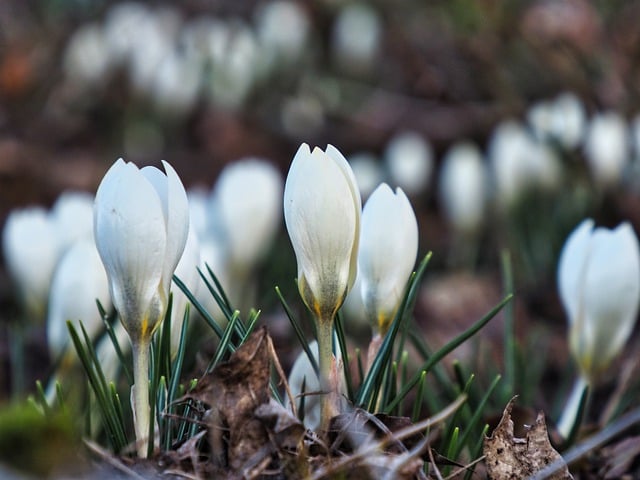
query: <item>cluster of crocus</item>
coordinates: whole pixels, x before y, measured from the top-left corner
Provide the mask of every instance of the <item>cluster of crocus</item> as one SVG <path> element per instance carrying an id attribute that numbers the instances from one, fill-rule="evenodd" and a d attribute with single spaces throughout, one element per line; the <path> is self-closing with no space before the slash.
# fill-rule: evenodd
<path id="1" fill-rule="evenodd" d="M 586 219 L 569 235 L 561 254 L 558 267 L 558 288 L 569 322 L 569 347 L 581 373 L 572 396 L 559 423 L 559 431 L 566 436 L 573 426 L 582 392 L 587 386 L 592 386 L 620 352 L 631 332 L 636 321 L 640 299 L 640 250 L 637 238 L 630 224 L 624 223 L 612 230 L 604 228 L 594 228 L 594 220 Z"/>
<path id="2" fill-rule="evenodd" d="M 189 212 L 186 192 L 174 169 L 168 163 L 163 162 L 165 173 L 154 167 L 139 168 L 120 159 L 107 172 L 97 191 L 94 208 L 94 229 L 96 244 L 107 273 L 112 301 L 131 340 L 134 368 L 134 382 L 132 395 L 135 420 L 135 429 L 139 456 L 147 456 L 150 427 L 149 396 L 149 348 L 152 335 L 166 313 L 172 276 L 185 248 L 189 227 Z"/>
<path id="3" fill-rule="evenodd" d="M 321 389 L 326 393 L 321 404 L 321 428 L 326 429 L 334 409 L 337 386 L 333 383 L 338 377 L 332 353 L 333 320 L 355 282 L 358 266 L 360 270 L 363 300 L 375 329 L 382 334 L 386 333 L 400 301 L 417 254 L 418 233 L 416 219 L 408 199 L 399 188 L 395 194 L 385 183 L 376 189 L 362 211 L 360 194 L 352 171 L 346 160 L 336 148 L 330 145 L 323 151 L 317 147 L 312 151 L 303 143 L 294 157 L 286 181 L 284 195 L 285 223 L 296 255 L 298 271 L 298 288 L 302 299 L 314 316 L 317 332 Z"/>

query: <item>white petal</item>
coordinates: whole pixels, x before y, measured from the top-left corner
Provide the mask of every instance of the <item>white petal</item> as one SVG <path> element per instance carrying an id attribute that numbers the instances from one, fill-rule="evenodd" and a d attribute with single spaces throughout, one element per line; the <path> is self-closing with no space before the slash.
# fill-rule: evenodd
<path id="1" fill-rule="evenodd" d="M 130 334 L 137 332 L 144 315 L 148 310 L 162 280 L 162 261 L 164 257 L 167 243 L 163 210 L 158 194 L 151 184 L 140 172 L 135 165 L 118 160 L 109 170 L 102 181 L 97 191 L 94 209 L 94 231 L 96 244 L 109 278 L 113 302 Z"/>
<path id="2" fill-rule="evenodd" d="M 560 297 L 568 316 L 569 324 L 577 322 L 582 314 L 583 289 L 589 253 L 591 246 L 591 239 L 594 222 L 592 219 L 586 219 L 570 234 L 565 243 L 561 252 L 558 267 L 558 285 Z"/>

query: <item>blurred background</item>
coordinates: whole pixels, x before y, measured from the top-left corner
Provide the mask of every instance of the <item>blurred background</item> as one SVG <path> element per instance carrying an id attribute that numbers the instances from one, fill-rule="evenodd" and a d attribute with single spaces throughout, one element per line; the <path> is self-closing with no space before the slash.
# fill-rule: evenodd
<path id="1" fill-rule="evenodd" d="M 555 289 L 556 258 L 567 234 L 587 215 L 610 227 L 625 219 L 640 228 L 640 59 L 640 1 L 402 0 L 393 2 L 188 0 L 181 2 L 112 2 L 96 0 L 3 0 L 0 4 L 0 226 L 14 209 L 36 205 L 50 208 L 64 190 L 94 192 L 105 172 L 119 156 L 140 166 L 170 161 L 188 189 L 209 195 L 224 168 L 248 157 L 269 161 L 284 176 L 299 144 L 334 145 L 352 162 L 364 199 L 381 180 L 403 188 L 411 199 L 420 225 L 420 255 L 435 252 L 415 314 L 429 341 L 440 346 L 485 313 L 502 298 L 500 255 L 508 248 L 515 272 L 517 333 L 549 353 L 550 370 L 567 368 L 565 320 Z M 279 284 L 286 297 L 297 302 L 295 259 L 281 222 L 265 256 L 254 266 L 258 283 L 252 305 L 260 307 L 286 357 L 288 328 L 272 288 Z M 0 401 L 10 393 L 8 326 L 22 317 L 4 259 L 0 267 Z M 27 341 L 27 387 L 49 367 L 43 324 L 29 330 Z M 499 347 L 486 350 L 488 361 L 499 355 L 502 327 L 494 321 L 483 337 Z M 236 196 L 249 196 L 251 191 L 236 190 Z"/>

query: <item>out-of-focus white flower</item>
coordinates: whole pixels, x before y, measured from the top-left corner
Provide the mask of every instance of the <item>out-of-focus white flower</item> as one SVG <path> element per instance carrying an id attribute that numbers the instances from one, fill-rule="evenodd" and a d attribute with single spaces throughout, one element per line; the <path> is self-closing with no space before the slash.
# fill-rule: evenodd
<path id="1" fill-rule="evenodd" d="M 71 246 L 59 261 L 52 278 L 47 319 L 47 336 L 51 357 L 56 359 L 64 352 L 69 343 L 69 335 L 66 322 L 71 320 L 79 331 L 79 320 L 82 322 L 89 336 L 93 338 L 103 329 L 103 323 L 96 304 L 97 299 L 108 312 L 111 308 L 111 302 L 109 294 L 109 286 L 106 273 L 92 238 L 78 241 Z"/>
<path id="2" fill-rule="evenodd" d="M 96 244 L 109 278 L 111 297 L 123 324 L 134 341 L 140 338 L 150 338 L 166 310 L 171 278 L 184 250 L 188 231 L 188 203 L 185 190 L 175 171 L 167 162 L 162 161 L 166 174 L 154 167 L 137 168 L 133 163 L 126 163 L 120 158 L 107 172 L 97 191 L 94 209 L 94 230 Z"/>
<path id="3" fill-rule="evenodd" d="M 325 152 L 317 147 L 311 152 L 307 144 L 301 144 L 293 160 L 286 181 L 284 193 L 284 210 L 286 227 L 296 255 L 298 271 L 298 286 L 302 297 L 308 307 L 320 319 L 332 319 L 355 281 L 360 225 L 361 200 L 355 178 L 347 161 L 337 149 L 329 144 Z"/>
<path id="4" fill-rule="evenodd" d="M 137 168 L 134 164 L 118 159 L 105 175 L 96 194 L 94 210 L 94 233 L 96 244 L 107 273 L 112 301 L 131 340 L 134 364 L 134 382 L 132 394 L 138 455 L 146 457 L 148 442 L 154 440 L 148 438 L 150 417 L 149 404 L 149 347 L 152 334 L 166 313 L 169 291 L 174 271 L 183 253 L 189 229 L 188 202 L 185 190 L 176 172 L 167 162 L 162 161 L 165 173 L 154 167 Z"/>
<path id="5" fill-rule="evenodd" d="M 247 272 L 254 268 L 271 246 L 281 221 L 281 204 L 283 185 L 281 173 L 269 162 L 254 158 L 247 158 L 229 165 L 223 169 L 214 188 L 214 195 L 227 253 L 232 269 L 242 273 Z"/>
<path id="6" fill-rule="evenodd" d="M 214 104 L 223 107 L 233 109 L 240 107 L 243 103 L 253 87 L 255 82 L 259 57 L 259 49 L 253 32 L 246 24 L 238 22 L 215 34 L 212 38 L 216 42 L 210 50 L 210 58 L 212 73 L 210 80 L 207 86 L 209 95 Z"/>
<path id="7" fill-rule="evenodd" d="M 256 18 L 256 31 L 260 48 L 267 64 L 267 70 L 279 64 L 289 65 L 298 60 L 303 53 L 306 45 L 310 27 L 308 17 L 299 4 L 288 0 L 279 0 L 259 5 Z"/>
<path id="8" fill-rule="evenodd" d="M 582 141 L 585 133 L 586 123 L 586 115 L 584 106 L 579 98 L 574 94 L 570 92 L 566 92 L 561 94 L 555 99 L 553 111 L 553 131 L 556 139 L 565 149 L 575 149 Z"/>
<path id="9" fill-rule="evenodd" d="M 332 54 L 337 64 L 342 68 L 348 71 L 357 73 L 370 71 L 379 53 L 382 32 L 381 21 L 378 14 L 373 7 L 365 3 L 355 3 L 343 7 L 334 22 L 331 41 Z"/>
<path id="10" fill-rule="evenodd" d="M 318 375 L 314 370 L 308 356 L 304 350 L 303 350 L 296 359 L 293 365 L 288 378 L 288 383 L 297 408 L 300 405 L 301 397 L 304 391 L 304 425 L 311 430 L 318 430 L 321 423 L 321 407 L 322 389 Z M 315 340 L 309 343 L 309 347 L 317 362 L 318 360 L 318 342 Z M 336 353 L 337 363 L 342 363 L 342 356 L 339 348 Z M 340 384 L 340 392 L 345 394 L 345 382 L 342 377 Z M 286 403 L 289 407 L 289 400 L 287 396 Z"/>
<path id="11" fill-rule="evenodd" d="M 199 239 L 205 238 L 208 234 L 209 224 L 208 215 L 209 205 L 209 191 L 203 187 L 196 187 L 188 189 L 187 194 L 189 205 L 190 228 L 193 228 Z"/>
<path id="12" fill-rule="evenodd" d="M 389 173 L 391 183 L 401 187 L 409 196 L 420 194 L 428 188 L 433 170 L 433 154 L 431 146 L 425 138 L 416 132 L 403 132 L 393 137 L 388 144 L 385 153 L 385 159 Z"/>
<path id="13" fill-rule="evenodd" d="M 361 152 L 349 156 L 348 160 L 357 182 L 360 192 L 362 198 L 368 198 L 371 194 L 384 180 L 384 174 L 381 163 L 372 153 L 366 152 Z"/>
<path id="14" fill-rule="evenodd" d="M 582 376 L 590 383 L 606 369 L 625 344 L 635 324 L 640 300 L 640 252 L 637 238 L 630 224 L 624 223 L 612 230 L 604 228 L 594 228 L 594 221 L 589 219 L 582 222 L 569 236 L 560 255 L 558 270 L 558 284 L 560 296 L 568 317 L 570 349 L 580 368 Z"/>
<path id="15" fill-rule="evenodd" d="M 104 31 L 101 25 L 94 23 L 90 23 L 80 27 L 71 37 L 65 49 L 63 65 L 66 76 L 71 80 L 82 87 L 90 87 L 104 83 L 113 65 Z"/>
<path id="16" fill-rule="evenodd" d="M 84 239 L 93 239 L 93 214 L 94 196 L 88 192 L 70 191 L 64 191 L 57 199 L 53 206 L 50 214 L 56 226 L 61 252 L 77 241 Z"/>
<path id="17" fill-rule="evenodd" d="M 552 189 L 559 185 L 561 178 L 561 167 L 557 158 L 551 149 L 545 144 L 535 140 L 520 123 L 508 120 L 498 125 L 494 131 L 489 146 L 489 159 L 491 163 L 495 184 L 496 195 L 499 205 L 507 209 L 525 193 L 532 188 Z"/>
<path id="18" fill-rule="evenodd" d="M 104 30 L 110 57 L 113 58 L 114 62 L 121 65 L 128 61 L 133 51 L 134 45 L 137 41 L 137 33 L 139 26 L 150 13 L 148 8 L 142 3 L 129 1 L 119 3 L 110 8 L 105 19 Z"/>
<path id="19" fill-rule="evenodd" d="M 585 154 L 594 183 L 603 189 L 614 187 L 619 184 L 623 170 L 630 160 L 628 127 L 623 117 L 616 112 L 611 111 L 595 114 L 591 119 L 585 141 Z"/>
<path id="20" fill-rule="evenodd" d="M 371 324 L 376 332 L 385 335 L 389 328 L 404 294 L 405 287 L 415 264 L 418 248 L 418 225 L 412 206 L 403 191 L 397 187 L 395 194 L 388 185 L 383 183 L 374 191 L 363 208 L 359 251 L 358 256 L 358 269 L 361 280 L 361 295 Z"/>
<path id="21" fill-rule="evenodd" d="M 44 209 L 39 207 L 12 210 L 7 219 L 3 231 L 3 251 L 6 265 L 15 284 L 22 303 L 28 315 L 37 320 L 44 320 L 50 284 L 54 269 L 59 257 L 59 250 L 57 231 L 55 224 Z"/>
<path id="22" fill-rule="evenodd" d="M 187 54 L 172 50 L 160 61 L 157 74 L 152 85 L 152 95 L 155 106 L 162 114 L 169 116 L 182 116 L 190 112 L 195 105 L 201 88 L 203 72 L 202 61 L 195 56 L 188 56 Z"/>
<path id="23" fill-rule="evenodd" d="M 539 101 L 532 105 L 527 112 L 527 120 L 536 138 L 540 141 L 548 141 L 553 139 L 554 135 L 554 104 L 550 101 Z"/>
<path id="24" fill-rule="evenodd" d="M 152 91 L 154 84 L 160 74 L 160 66 L 170 52 L 174 51 L 177 36 L 181 23 L 181 19 L 178 13 L 174 9 L 167 7 L 150 11 L 138 24 L 133 36 L 134 40 L 129 57 L 129 72 L 132 85 L 137 92 L 146 94 Z"/>
<path id="25" fill-rule="evenodd" d="M 190 292 L 197 297 L 200 284 L 200 277 L 198 271 L 201 262 L 199 240 L 196 232 L 191 224 L 183 253 L 175 270 L 174 275 L 183 282 Z M 172 281 L 172 286 L 173 302 L 171 316 L 171 351 L 172 355 L 176 355 L 179 345 L 181 332 L 184 321 L 185 311 L 189 300 L 182 290 Z"/>
<path id="26" fill-rule="evenodd" d="M 444 158 L 440 175 L 439 188 L 439 196 L 445 217 L 455 230 L 462 232 L 475 232 L 481 227 L 485 210 L 487 186 L 487 175 L 482 155 L 477 146 L 469 142 L 457 143 L 449 149 Z"/>

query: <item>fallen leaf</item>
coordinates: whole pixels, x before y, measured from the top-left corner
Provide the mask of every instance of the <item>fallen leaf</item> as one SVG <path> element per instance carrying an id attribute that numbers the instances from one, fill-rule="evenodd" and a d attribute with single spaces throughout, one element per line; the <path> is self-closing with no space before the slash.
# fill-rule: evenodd
<path id="1" fill-rule="evenodd" d="M 562 461 L 560 454 L 551 446 L 545 422 L 544 414 L 540 412 L 537 416 L 535 423 L 528 430 L 524 438 L 518 438 L 514 436 L 514 426 L 511 416 L 511 412 L 515 397 L 505 407 L 501 420 L 491 436 L 485 438 L 483 448 L 489 478 L 493 480 L 506 480 L 528 478 L 548 465 L 557 461 Z M 564 467 L 548 478 L 554 480 L 566 480 L 573 479 L 565 464 Z"/>

